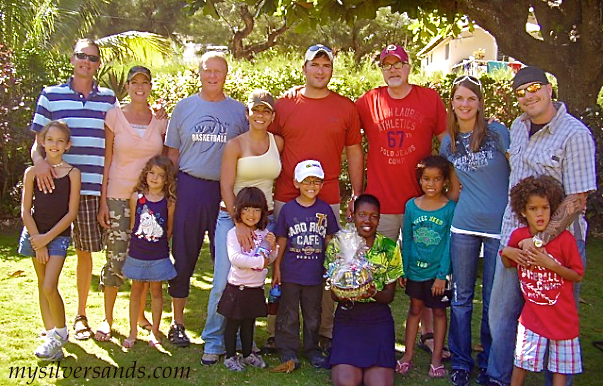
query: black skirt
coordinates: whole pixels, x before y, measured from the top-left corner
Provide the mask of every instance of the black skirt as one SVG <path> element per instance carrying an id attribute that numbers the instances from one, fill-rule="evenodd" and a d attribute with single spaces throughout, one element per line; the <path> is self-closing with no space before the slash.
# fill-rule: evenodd
<path id="1" fill-rule="evenodd" d="M 339 302 L 335 315 L 330 360 L 331 366 L 345 364 L 364 369 L 376 366 L 395 369 L 396 360 L 395 355 L 395 328 L 389 305 L 375 302 L 365 303 L 356 302 L 350 310 L 344 310 Z"/>
<path id="2" fill-rule="evenodd" d="M 227 318 L 238 320 L 245 319 L 251 319 L 259 317 L 263 317 L 267 315 L 267 305 L 263 287 L 246 287 L 236 286 L 228 283 L 218 304 L 217 311 L 222 315 Z"/>

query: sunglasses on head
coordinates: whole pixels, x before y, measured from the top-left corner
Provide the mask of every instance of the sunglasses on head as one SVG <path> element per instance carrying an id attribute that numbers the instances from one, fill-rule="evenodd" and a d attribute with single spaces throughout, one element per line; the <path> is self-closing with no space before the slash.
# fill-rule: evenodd
<path id="1" fill-rule="evenodd" d="M 315 51 L 322 50 L 332 53 L 332 52 L 331 48 L 321 44 L 316 44 L 318 45 L 314 45 L 308 48 L 308 51 L 314 52 Z"/>
<path id="2" fill-rule="evenodd" d="M 476 85 L 481 88 L 482 86 L 480 80 L 475 77 L 469 75 L 466 75 L 458 77 L 453 81 L 453 86 L 455 86 L 466 80 Z"/>
<path id="3" fill-rule="evenodd" d="M 85 53 L 81 52 L 75 52 L 74 55 L 77 59 L 82 60 L 88 59 L 91 62 L 98 62 L 100 59 L 101 58 L 97 55 L 89 55 Z"/>
<path id="4" fill-rule="evenodd" d="M 533 83 L 523 89 L 516 89 L 515 93 L 517 97 L 523 97 L 526 95 L 526 91 L 531 93 L 535 93 L 539 91 L 542 88 L 543 84 L 539 83 Z"/>
<path id="5" fill-rule="evenodd" d="M 380 64 L 381 69 L 385 71 L 388 71 L 392 69 L 392 68 L 396 69 L 400 69 L 404 67 L 404 65 L 408 64 L 408 62 L 398 61 L 397 62 L 390 64 Z"/>

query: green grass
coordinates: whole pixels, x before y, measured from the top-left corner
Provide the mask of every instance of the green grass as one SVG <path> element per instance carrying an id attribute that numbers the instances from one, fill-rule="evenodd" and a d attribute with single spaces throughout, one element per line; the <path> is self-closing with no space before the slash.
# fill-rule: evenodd
<path id="1" fill-rule="evenodd" d="M 193 344 L 188 348 L 177 348 L 166 343 L 162 352 L 148 347 L 149 333 L 139 332 L 140 339 L 129 352 L 124 351 L 120 344 L 128 330 L 127 320 L 129 287 L 123 287 L 116 304 L 114 334 L 111 342 L 99 343 L 92 340 L 81 342 L 72 338 L 65 347 L 66 357 L 61 363 L 61 367 L 70 367 L 72 372 L 78 367 L 97 367 L 97 371 L 114 373 L 116 365 L 123 368 L 124 378 L 107 380 L 101 378 L 90 369 L 84 382 L 82 369 L 79 378 L 49 379 L 51 367 L 56 372 L 56 365 L 48 366 L 46 377 L 33 381 L 27 378 L 9 379 L 11 366 L 28 366 L 33 371 L 39 366 L 47 366 L 31 354 L 38 344 L 37 335 L 42 328 L 37 301 L 36 277 L 30 259 L 17 255 L 18 230 L 0 234 L 0 259 L 2 263 L 0 270 L 0 385 L 27 384 L 41 385 L 46 384 L 79 385 L 85 383 L 92 385 L 136 385 L 142 382 L 146 385 L 283 385 L 330 385 L 330 375 L 327 370 L 313 370 L 308 362 L 302 360 L 302 368 L 291 374 L 270 374 L 267 370 L 251 369 L 241 374 L 234 374 L 220 365 L 205 368 L 199 362 L 203 344 L 200 335 L 204 322 L 212 275 L 212 265 L 206 248 L 202 251 L 192 283 L 190 299 L 186 309 L 186 322 Z M 580 305 L 582 346 L 585 372 L 575 379 L 574 385 L 599 385 L 603 376 L 601 365 L 603 354 L 592 346 L 592 341 L 603 340 L 603 298 L 598 285 L 603 281 L 603 263 L 599 257 L 603 254 L 603 241 L 591 240 L 588 246 L 589 263 L 581 295 L 586 303 Z M 76 309 L 75 268 L 76 259 L 71 249 L 61 277 L 60 287 L 65 303 L 67 315 L 70 325 Z M 396 384 L 417 385 L 421 384 L 448 385 L 449 380 L 431 380 L 426 376 L 430 358 L 423 351 L 417 350 L 413 366 L 405 379 L 396 374 Z M 102 294 L 97 291 L 99 273 L 104 261 L 104 254 L 94 254 L 93 282 L 89 300 L 88 314 L 93 330 L 102 320 Z M 403 325 L 409 299 L 398 289 L 392 308 L 396 322 L 397 349 L 402 351 Z M 255 339 L 259 346 L 266 341 L 265 319 L 259 319 Z M 166 333 L 172 316 L 167 293 L 161 330 Z M 152 379 L 147 376 L 161 366 L 167 372 L 172 371 L 172 377 L 167 379 Z M 142 379 L 125 378 L 126 372 L 135 362 L 137 371 L 134 376 L 140 376 L 139 368 L 144 367 L 145 375 Z M 172 378 L 176 367 L 189 368 L 188 378 Z M 543 384 L 541 375 L 531 375 L 525 384 L 538 385 Z M 279 362 L 277 356 L 267 356 L 266 360 L 271 367 Z M 475 316 L 481 312 L 481 298 L 475 300 Z M 473 337 L 477 343 L 477 318 L 474 317 Z"/>

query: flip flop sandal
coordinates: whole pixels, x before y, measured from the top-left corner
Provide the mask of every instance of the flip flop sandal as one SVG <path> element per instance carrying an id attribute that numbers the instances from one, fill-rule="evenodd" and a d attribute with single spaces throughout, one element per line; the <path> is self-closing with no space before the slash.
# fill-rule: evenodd
<path id="1" fill-rule="evenodd" d="M 396 365 L 395 372 L 399 374 L 404 375 L 408 372 L 411 366 L 411 362 L 403 362 L 400 360 L 399 359 L 396 363 Z"/>
<path id="2" fill-rule="evenodd" d="M 92 331 L 89 326 L 87 317 L 84 315 L 77 315 L 74 320 L 73 328 L 75 332 L 74 337 L 78 340 L 85 340 L 90 339 L 92 335 Z"/>
<path id="3" fill-rule="evenodd" d="M 101 327 L 97 329 L 96 333 L 94 335 L 94 339 L 99 342 L 106 342 L 110 341 L 112 336 L 111 329 L 111 328 L 106 320 L 104 320 L 101 325 Z"/>
<path id="4" fill-rule="evenodd" d="M 136 341 L 136 339 L 124 339 L 123 343 L 122 341 L 122 346 L 127 349 L 129 349 L 133 347 Z"/>
<path id="5" fill-rule="evenodd" d="M 418 342 L 418 347 L 426 352 L 431 355 L 433 353 L 431 348 L 427 345 L 426 345 L 425 341 L 434 339 L 434 334 L 432 333 L 427 333 L 425 334 L 421 334 L 419 344 Z M 445 345 L 442 349 L 442 356 L 441 360 L 444 361 L 450 361 L 451 359 L 451 354 L 449 350 Z"/>
<path id="6" fill-rule="evenodd" d="M 442 365 L 435 367 L 434 366 L 430 364 L 430 368 L 428 372 L 428 376 L 432 378 L 442 378 L 446 376 L 447 375 L 447 371 L 445 370 L 444 365 Z"/>
<path id="7" fill-rule="evenodd" d="M 146 324 L 139 324 L 138 327 L 144 330 L 148 331 L 152 331 L 152 324 L 150 323 Z"/>
<path id="8" fill-rule="evenodd" d="M 152 348 L 160 347 L 161 345 L 161 341 L 157 339 L 153 338 L 152 337 L 149 341 L 149 347 L 154 347 Z"/>

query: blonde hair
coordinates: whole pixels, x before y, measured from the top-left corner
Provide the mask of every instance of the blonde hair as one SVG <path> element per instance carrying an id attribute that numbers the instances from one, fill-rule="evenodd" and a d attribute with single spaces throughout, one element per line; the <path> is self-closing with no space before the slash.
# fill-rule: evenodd
<path id="1" fill-rule="evenodd" d="M 176 181 L 174 168 L 172 162 L 165 155 L 157 155 L 149 160 L 141 172 L 136 186 L 134 191 L 143 192 L 147 192 L 149 188 L 147 181 L 147 176 L 154 165 L 165 171 L 165 181 L 163 189 L 163 193 L 168 201 L 172 201 L 176 199 Z"/>
<path id="2" fill-rule="evenodd" d="M 59 120 L 55 120 L 48 122 L 41 130 L 39 134 L 42 139 L 43 140 L 44 140 L 47 133 L 51 127 L 54 127 L 58 129 L 62 132 L 67 136 L 67 140 L 69 143 L 70 139 L 70 133 L 71 135 L 70 129 L 67 124 L 63 121 Z"/>
<path id="3" fill-rule="evenodd" d="M 223 61 L 225 65 L 226 69 L 226 73 L 228 73 L 228 63 L 226 57 L 224 53 L 219 51 L 208 51 L 201 56 L 199 66 L 199 71 L 202 72 L 204 63 L 211 59 L 218 59 Z"/>

